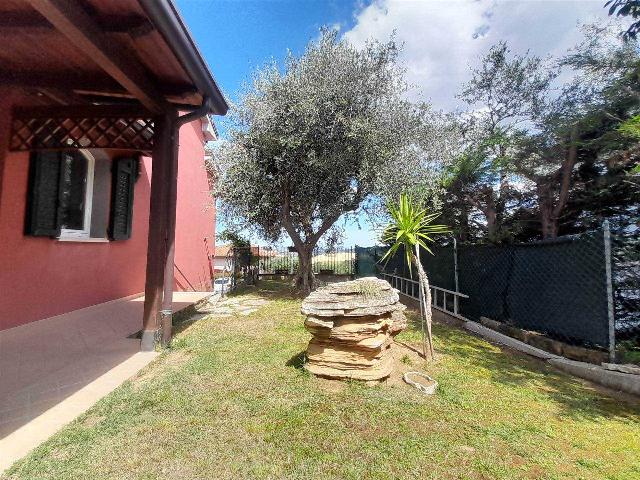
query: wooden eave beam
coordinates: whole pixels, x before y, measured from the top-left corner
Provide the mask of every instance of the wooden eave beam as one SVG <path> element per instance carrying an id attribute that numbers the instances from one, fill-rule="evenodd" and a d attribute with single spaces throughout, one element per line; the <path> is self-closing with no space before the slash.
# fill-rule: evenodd
<path id="1" fill-rule="evenodd" d="M 102 117 L 108 118 L 127 117 L 136 117 L 145 118 L 150 116 L 150 112 L 142 107 L 138 106 L 120 105 L 74 105 L 72 106 L 49 106 L 27 107 L 16 107 L 13 109 L 14 117 L 25 118 L 55 118 L 78 117 L 93 117 L 97 118 Z"/>
<path id="2" fill-rule="evenodd" d="M 131 98 L 134 96 L 110 77 L 91 75 L 85 76 L 76 72 L 63 72 L 51 73 L 39 71 L 30 71 L 18 72 L 12 69 L 5 69 L 0 72 L 0 85 L 18 87 L 24 87 L 38 89 L 47 89 L 72 90 L 79 94 L 108 96 L 126 98 Z M 158 87 L 163 96 L 177 100 L 181 99 L 190 98 L 198 93 L 193 85 L 173 84 L 165 84 Z"/>
<path id="3" fill-rule="evenodd" d="M 60 90 L 44 88 L 39 90 L 40 94 L 61 105 L 89 105 L 89 103 L 86 99 L 81 96 L 69 91 Z"/>
<path id="4" fill-rule="evenodd" d="M 140 15 L 109 15 L 100 18 L 98 22 L 99 27 L 106 33 L 126 33 L 136 38 L 152 32 L 154 29 L 148 19 Z M 56 28 L 46 19 L 40 15 L 22 11 L 12 11 L 10 12 L 3 12 L 0 16 L 0 29 L 4 32 L 11 30 L 15 30 L 21 33 L 25 30 L 40 31 L 52 31 Z"/>
<path id="5" fill-rule="evenodd" d="M 74 45 L 82 51 L 136 98 L 147 108 L 154 113 L 162 113 L 171 109 L 159 89 L 149 77 L 140 64 L 128 60 L 135 55 L 126 53 L 123 45 L 115 45 L 113 41 L 105 36 L 105 33 L 91 16 L 87 14 L 76 0 L 26 0 Z"/>
<path id="6" fill-rule="evenodd" d="M 89 74 L 79 74 L 77 71 L 73 72 L 57 72 L 57 73 L 38 71 L 16 71 L 15 69 L 7 68 L 0 72 L 0 85 L 16 87 L 37 88 L 63 88 L 67 90 L 92 90 L 116 93 L 127 93 L 127 90 L 111 78 L 99 72 L 101 75 Z"/>

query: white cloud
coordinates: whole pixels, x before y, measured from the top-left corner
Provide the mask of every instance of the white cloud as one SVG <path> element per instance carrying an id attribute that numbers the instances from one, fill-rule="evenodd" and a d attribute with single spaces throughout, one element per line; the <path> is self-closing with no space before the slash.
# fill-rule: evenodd
<path id="1" fill-rule="evenodd" d="M 578 42 L 581 37 L 578 27 L 580 23 L 596 21 L 602 23 L 607 21 L 607 11 L 603 6 L 606 0 L 569 1 L 563 0 L 529 0 L 515 1 L 471 0 L 443 1 L 380 0 L 360 8 L 355 15 L 356 25 L 343 35 L 346 39 L 357 46 L 372 38 L 384 41 L 395 31 L 399 42 L 405 43 L 401 58 L 407 69 L 407 78 L 414 87 L 411 97 L 430 99 L 436 108 L 455 109 L 460 103 L 454 98 L 461 84 L 468 79 L 470 66 L 476 65 L 478 60 L 489 47 L 500 40 L 506 40 L 515 52 L 524 53 L 528 50 L 539 56 L 560 55 Z"/>

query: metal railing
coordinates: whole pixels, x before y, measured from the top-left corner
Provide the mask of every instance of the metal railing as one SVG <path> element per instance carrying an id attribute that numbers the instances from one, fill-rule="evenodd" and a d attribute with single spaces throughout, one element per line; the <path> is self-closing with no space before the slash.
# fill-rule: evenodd
<path id="1" fill-rule="evenodd" d="M 460 314 L 460 299 L 469 298 L 468 295 L 439 287 L 430 284 L 431 294 L 431 304 L 432 308 L 443 312 L 463 320 L 468 320 Z M 383 272 L 380 272 L 380 276 L 391 284 L 392 287 L 396 289 L 402 294 L 418 300 L 419 300 L 419 281 Z M 440 295 L 442 302 L 437 302 Z"/>
<path id="2" fill-rule="evenodd" d="M 313 273 L 317 275 L 352 275 L 356 272 L 354 267 L 355 259 L 355 252 L 353 247 L 348 247 L 329 250 L 318 248 L 314 249 L 311 260 Z M 291 248 L 287 248 L 251 247 L 256 250 L 252 253 L 258 260 L 259 275 L 292 275 L 297 272 L 299 261 L 297 252 Z"/>

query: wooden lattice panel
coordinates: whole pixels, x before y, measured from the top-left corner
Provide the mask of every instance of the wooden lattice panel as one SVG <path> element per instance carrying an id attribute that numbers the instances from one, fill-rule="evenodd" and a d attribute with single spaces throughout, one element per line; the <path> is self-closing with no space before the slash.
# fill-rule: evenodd
<path id="1" fill-rule="evenodd" d="M 153 119 L 149 114 L 143 115 L 116 109 L 112 111 L 104 108 L 104 112 L 94 113 L 99 107 L 88 107 L 84 113 L 81 108 L 67 109 L 61 108 L 56 111 L 51 109 L 15 111 L 13 118 L 10 151 L 24 151 L 84 148 L 118 149 L 150 152 L 153 146 L 154 126 Z"/>

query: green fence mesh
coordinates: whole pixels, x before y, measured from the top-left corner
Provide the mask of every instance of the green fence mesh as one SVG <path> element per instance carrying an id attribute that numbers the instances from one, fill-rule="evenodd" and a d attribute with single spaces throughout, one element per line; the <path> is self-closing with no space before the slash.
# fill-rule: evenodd
<path id="1" fill-rule="evenodd" d="M 605 247 L 606 231 L 602 230 L 533 243 L 494 246 L 488 245 L 450 245 L 433 248 L 434 255 L 423 252 L 421 260 L 433 285 L 466 294 L 470 298 L 461 300 L 460 311 L 465 318 L 477 321 L 484 317 L 523 329 L 535 332 L 572 344 L 607 350 L 613 347 L 616 337 L 633 348 L 640 345 L 640 244 L 635 235 L 611 236 L 610 255 Z M 385 263 L 380 261 L 387 247 L 356 248 L 356 273 L 361 276 L 384 272 L 409 278 L 410 274 L 401 251 Z"/>

